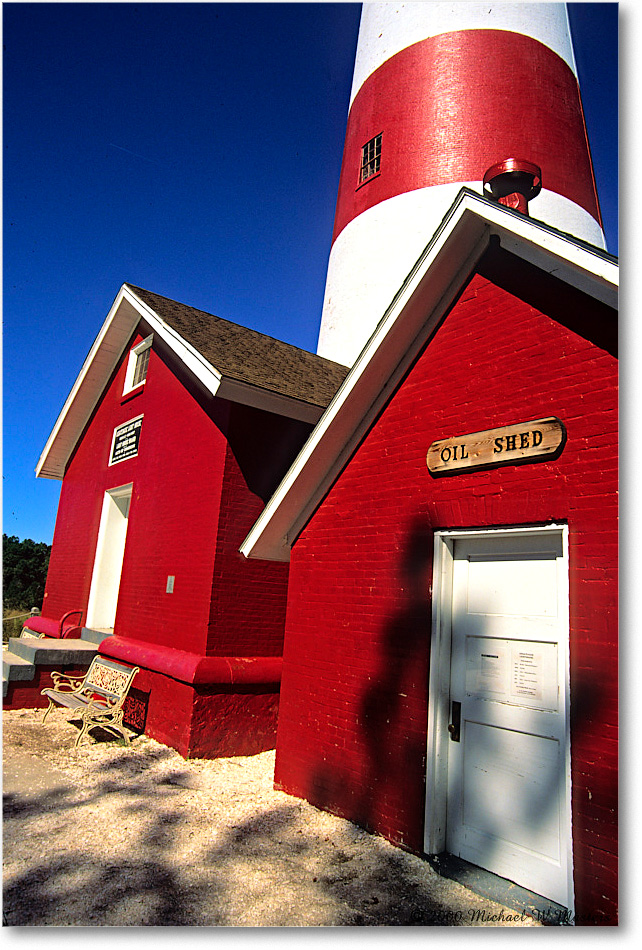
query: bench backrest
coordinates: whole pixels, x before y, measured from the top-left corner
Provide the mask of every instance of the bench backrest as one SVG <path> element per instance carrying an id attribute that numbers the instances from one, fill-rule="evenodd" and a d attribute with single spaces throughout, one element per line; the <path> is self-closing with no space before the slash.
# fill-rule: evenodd
<path id="1" fill-rule="evenodd" d="M 124 696 L 127 692 L 135 675 L 139 671 L 138 667 L 131 668 L 104 657 L 95 656 L 85 676 L 81 689 L 85 690 L 114 699 Z"/>

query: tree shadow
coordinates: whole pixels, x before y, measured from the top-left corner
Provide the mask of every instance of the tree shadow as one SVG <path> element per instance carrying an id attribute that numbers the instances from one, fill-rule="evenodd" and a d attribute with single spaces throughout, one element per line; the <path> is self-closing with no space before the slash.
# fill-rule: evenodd
<path id="1" fill-rule="evenodd" d="M 378 663 L 357 706 L 356 717 L 360 743 L 360 778 L 356 783 L 354 776 L 341 768 L 319 767 L 312 777 L 308 791 L 312 802 L 319 807 L 348 818 L 369 831 L 381 834 L 398 845 L 416 853 L 421 853 L 423 842 L 423 815 L 425 803 L 425 779 L 427 719 L 425 709 L 419 710 L 416 697 L 426 691 L 430 667 L 431 608 L 427 593 L 431 585 L 433 534 L 426 522 L 418 518 L 409 529 L 406 544 L 400 558 L 399 579 L 404 599 L 403 606 L 388 618 L 376 648 Z M 415 816 L 414 834 L 401 834 L 383 820 L 381 815 L 388 815 L 396 808 L 403 813 Z"/>
<path id="2" fill-rule="evenodd" d="M 187 770 L 180 769 L 158 778 L 150 795 L 149 776 L 137 778 L 118 755 L 102 766 L 103 777 L 89 795 L 70 784 L 33 797 L 27 802 L 15 795 L 5 796 L 5 849 L 24 847 L 23 872 L 11 875 L 3 891 L 6 926 L 366 926 L 449 925 L 467 922 L 463 904 L 456 918 L 452 899 L 432 892 L 423 862 L 401 852 L 346 821 L 340 830 L 316 833 L 306 828 L 303 807 L 297 800 L 261 810 L 237 822 L 203 826 L 202 847 L 191 857 L 180 851 L 180 838 L 190 820 L 189 809 L 181 805 L 180 797 Z M 86 833 L 93 819 L 77 814 L 77 809 L 105 800 L 107 794 L 117 804 L 105 820 L 111 823 L 125 821 L 130 810 L 128 856 L 110 855 L 109 828 L 99 842 Z M 35 827 L 39 819 L 52 819 L 45 859 L 38 852 L 37 835 L 22 843 L 15 838 Z"/>
<path id="3" fill-rule="evenodd" d="M 270 920 L 270 926 L 306 925 L 311 926 L 436 926 L 470 922 L 465 904 L 455 908 L 451 895 L 441 899 L 431 891 L 422 862 L 396 850 L 381 839 L 368 834 L 348 821 L 338 833 L 335 825 L 331 834 L 313 833 L 301 828 L 301 806 L 286 804 L 251 818 L 228 832 L 208 854 L 206 863 L 216 867 L 223 878 L 234 879 L 234 867 L 246 865 L 268 869 L 268 875 L 247 883 L 250 901 L 261 904 L 277 887 L 283 903 Z M 408 865 L 415 860 L 414 869 Z"/>

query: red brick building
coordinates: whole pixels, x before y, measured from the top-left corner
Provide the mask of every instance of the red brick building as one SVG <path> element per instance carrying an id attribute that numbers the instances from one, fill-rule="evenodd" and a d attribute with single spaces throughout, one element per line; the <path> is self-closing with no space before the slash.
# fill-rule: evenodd
<path id="1" fill-rule="evenodd" d="M 145 731 L 189 756 L 256 752 L 273 744 L 282 667 L 275 781 L 278 787 L 370 829 L 416 854 L 457 856 L 569 909 L 578 923 L 614 923 L 617 908 L 617 263 L 606 252 L 566 11 L 563 4 L 385 4 L 364 4 L 318 351 L 350 363 L 352 370 L 129 285 L 124 284 L 53 431 L 37 473 L 64 480 L 41 627 L 51 633 L 70 609 L 84 612 L 63 634 L 79 633 L 82 625 L 110 631 L 100 653 L 141 667 L 135 683 L 147 716 Z M 527 201 L 537 196 L 537 221 L 528 217 Z"/>
<path id="2" fill-rule="evenodd" d="M 83 627 L 105 632 L 100 653 L 141 667 L 134 687 L 144 707 L 145 732 L 190 756 L 251 753 L 274 746 L 288 573 L 287 565 L 248 563 L 238 552 L 239 545 L 345 375 L 345 368 L 299 349 L 126 283 L 121 289 L 72 390 L 39 461 L 39 476 L 63 479 L 42 616 L 27 625 L 58 636 L 58 620 L 70 610 L 81 611 L 65 634 L 79 636 Z"/>
<path id="3" fill-rule="evenodd" d="M 241 548 L 247 556 L 291 562 L 276 763 L 276 786 L 368 828 L 416 854 L 453 853 L 571 909 L 580 923 L 613 923 L 617 905 L 617 264 L 606 253 L 463 189 L 292 467 Z"/>

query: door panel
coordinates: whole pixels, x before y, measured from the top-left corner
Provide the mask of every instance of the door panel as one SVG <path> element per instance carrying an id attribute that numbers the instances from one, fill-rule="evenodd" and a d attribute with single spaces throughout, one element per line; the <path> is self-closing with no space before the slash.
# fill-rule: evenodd
<path id="1" fill-rule="evenodd" d="M 555 739 L 507 730 L 493 725 L 467 722 L 465 732 L 464 770 L 463 783 L 463 822 L 466 827 L 487 837 L 496 836 L 505 844 L 515 844 L 521 848 L 559 860 L 559 824 L 555 809 L 549 809 L 550 777 L 557 772 L 559 765 L 559 744 Z M 493 768 L 487 767 L 492 758 Z"/>

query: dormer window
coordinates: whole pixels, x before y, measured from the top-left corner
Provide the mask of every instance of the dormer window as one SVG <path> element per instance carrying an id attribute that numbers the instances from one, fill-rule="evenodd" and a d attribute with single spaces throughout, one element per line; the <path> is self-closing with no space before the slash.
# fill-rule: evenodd
<path id="1" fill-rule="evenodd" d="M 380 133 L 364 145 L 362 149 L 359 183 L 361 184 L 380 172 L 381 158 L 381 150 L 382 134 Z"/>
<path id="2" fill-rule="evenodd" d="M 153 335 L 151 335 L 130 350 L 123 392 L 125 394 L 142 385 L 146 379 L 149 364 Z"/>

